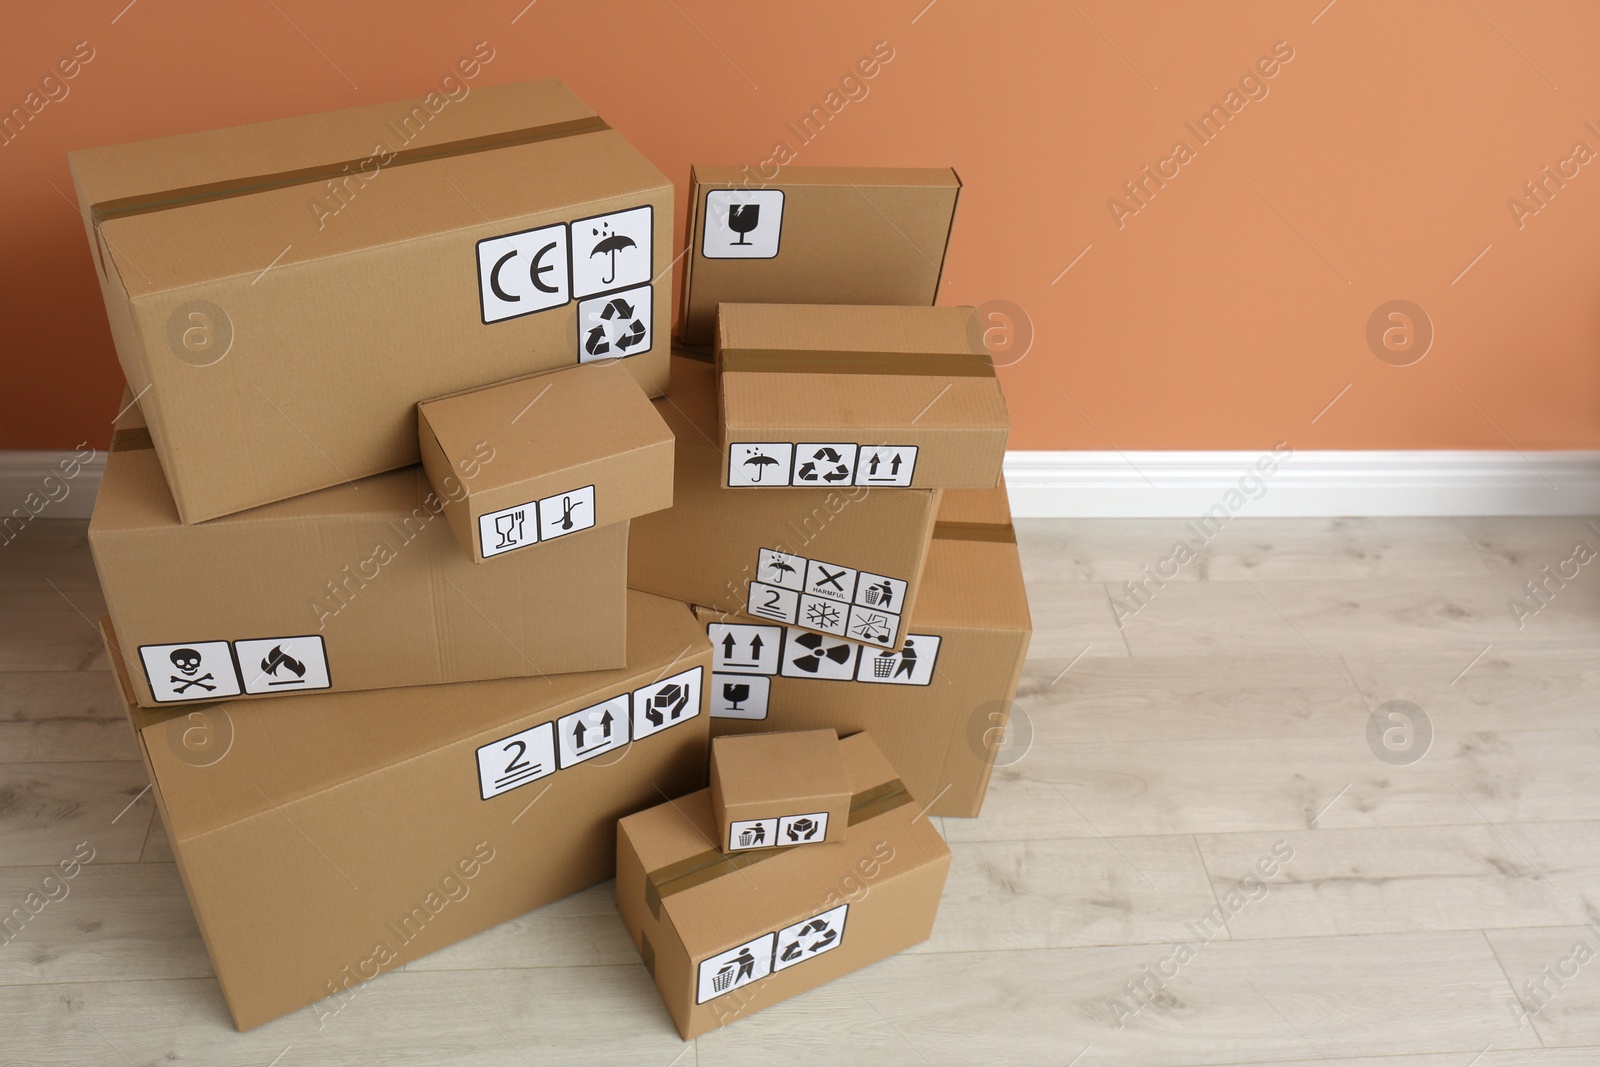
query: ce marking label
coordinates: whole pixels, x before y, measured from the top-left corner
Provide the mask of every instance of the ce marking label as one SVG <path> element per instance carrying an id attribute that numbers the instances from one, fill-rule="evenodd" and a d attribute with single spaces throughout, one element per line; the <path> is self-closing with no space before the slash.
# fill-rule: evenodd
<path id="1" fill-rule="evenodd" d="M 571 300 L 570 239 L 566 222 L 486 239 L 477 242 L 477 251 L 482 321 L 487 324 L 527 315 L 564 305 Z"/>

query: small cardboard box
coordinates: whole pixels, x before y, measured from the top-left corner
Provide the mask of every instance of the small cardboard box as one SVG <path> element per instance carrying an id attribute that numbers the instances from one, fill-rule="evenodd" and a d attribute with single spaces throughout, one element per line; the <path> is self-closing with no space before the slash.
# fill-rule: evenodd
<path id="1" fill-rule="evenodd" d="M 994 488 L 999 483 L 1010 423 L 1001 387 L 984 341 L 976 307 L 922 308 L 773 304 L 722 304 L 719 311 L 717 345 L 719 434 L 727 455 L 721 484 L 742 487 Z"/>
<path id="2" fill-rule="evenodd" d="M 898 653 L 860 645 L 835 674 L 795 670 L 791 651 L 806 634 L 798 629 L 750 622 L 707 609 L 696 609 L 713 644 L 715 669 L 710 686 L 713 733 L 720 736 L 771 730 L 836 729 L 841 736 L 869 731 L 916 796 L 925 798 L 935 816 L 978 816 L 1000 747 L 1004 742 L 1033 626 L 1004 488 L 992 490 L 948 490 L 943 495 L 922 586 L 904 647 Z"/>
<path id="3" fill-rule="evenodd" d="M 950 168 L 786 167 L 778 180 L 752 188 L 747 174 L 737 167 L 696 165 L 692 168 L 687 243 L 692 246 L 685 273 L 680 335 L 688 345 L 711 344 L 718 303 L 768 303 L 933 305 L 937 296 L 961 185 Z"/>
<path id="4" fill-rule="evenodd" d="M 654 281 L 672 258 L 673 185 L 648 160 L 559 82 L 549 80 L 492 86 L 459 84 L 461 92 L 83 151 L 68 157 L 121 367 L 141 404 L 183 522 L 197 522 L 418 462 L 415 404 L 425 399 L 583 360 L 620 357 L 652 396 L 665 388 L 671 299 Z"/>
<path id="5" fill-rule="evenodd" d="M 688 1040 L 915 945 L 930 936 L 952 854 L 868 734 L 858 734 L 840 743 L 853 790 L 847 840 L 833 847 L 765 850 L 726 856 L 715 847 L 710 789 L 625 817 L 618 826 L 616 887 L 618 908 L 682 1036 Z"/>
<path id="6" fill-rule="evenodd" d="M 630 596 L 627 666 L 602 672 L 356 693 L 306 694 L 266 704 L 232 701 L 173 709 L 129 709 L 164 827 L 230 1013 L 242 1031 L 314 1002 L 321 1022 L 361 996 L 360 983 L 613 875 L 618 818 L 705 783 L 707 736 L 702 690 L 710 649 L 684 606 L 636 592 Z M 124 658 L 109 635 L 107 649 L 127 698 Z M 680 708 L 676 715 L 659 715 L 658 703 Z"/>
<path id="7" fill-rule="evenodd" d="M 627 523 L 620 523 L 513 558 L 492 569 L 475 567 L 459 548 L 441 515 L 456 507 L 464 482 L 444 498 L 432 492 L 421 467 L 409 467 L 196 525 L 182 524 L 135 408 L 118 420 L 88 534 L 107 607 L 135 667 L 131 684 L 140 705 L 240 697 L 274 697 L 305 690 L 357 690 L 614 668 L 625 661 Z"/>
<path id="8" fill-rule="evenodd" d="M 582 365 L 426 402 L 417 406 L 422 462 L 436 493 L 444 496 L 452 485 L 463 485 L 466 496 L 444 513 L 451 530 L 475 562 L 672 506 L 673 436 L 625 366 L 615 363 Z M 494 454 L 493 464 L 481 463 L 486 451 Z"/>
<path id="9" fill-rule="evenodd" d="M 903 618 L 915 605 L 934 520 L 938 490 L 880 490 L 852 486 L 757 494 L 721 486 L 722 453 L 716 444 L 715 380 L 712 365 L 688 355 L 673 355 L 671 396 L 655 404 L 676 437 L 673 507 L 633 520 L 629 565 L 629 585 L 660 595 L 813 630 L 819 635 L 805 662 L 828 676 L 840 669 L 844 637 L 898 649 L 904 640 Z"/>
<path id="10" fill-rule="evenodd" d="M 711 751 L 710 792 L 719 848 L 730 854 L 755 849 L 838 842 L 844 840 L 852 789 L 835 730 L 824 729 L 721 737 L 713 743 Z"/>

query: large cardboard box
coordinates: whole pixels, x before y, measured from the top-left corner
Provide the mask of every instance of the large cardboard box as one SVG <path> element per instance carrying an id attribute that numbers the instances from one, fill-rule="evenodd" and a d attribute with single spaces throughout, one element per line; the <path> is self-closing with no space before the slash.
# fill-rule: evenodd
<path id="1" fill-rule="evenodd" d="M 715 829 L 708 789 L 624 818 L 619 826 L 616 885 L 618 908 L 682 1036 L 687 1040 L 917 944 L 929 938 L 952 855 L 923 810 L 868 735 L 858 734 L 841 743 L 853 789 L 847 838 L 843 843 L 819 848 L 784 848 L 725 855 L 710 845 Z"/>
<path id="2" fill-rule="evenodd" d="M 613 363 L 582 365 L 433 400 L 417 406 L 423 465 L 436 494 L 447 495 L 452 485 L 461 485 L 465 493 L 458 506 L 446 509 L 444 518 L 474 563 L 671 506 L 673 436 L 624 365 Z M 492 465 L 481 462 L 485 451 L 495 455 Z M 469 471 L 478 472 L 475 478 L 463 481 Z"/>
<path id="3" fill-rule="evenodd" d="M 466 472 L 451 498 L 434 494 L 420 466 L 407 468 L 195 525 L 182 524 L 135 408 L 119 419 L 89 529 L 90 545 L 109 611 L 134 666 L 131 684 L 138 704 L 278 696 L 305 690 L 360 690 L 619 667 L 625 659 L 627 523 L 618 523 L 485 568 L 472 565 L 441 518 L 472 477 Z"/>
<path id="4" fill-rule="evenodd" d="M 868 730 L 911 789 L 937 816 L 978 816 L 1000 744 L 1004 741 L 1032 627 L 1009 509 L 1004 490 L 947 490 L 943 496 L 922 587 L 904 647 L 898 653 L 856 644 L 841 665 L 824 661 L 813 671 L 813 650 L 797 644 L 806 632 L 782 626 L 759 625 L 712 610 L 697 610 L 715 649 L 711 701 L 714 735 L 835 728 L 841 736 Z M 751 645 L 760 642 L 760 656 L 751 656 Z M 729 685 L 742 701 L 729 701 Z"/>
<path id="5" fill-rule="evenodd" d="M 671 396 L 655 403 L 676 438 L 673 507 L 633 520 L 628 579 L 633 587 L 693 603 L 809 629 L 832 638 L 846 636 L 897 649 L 904 639 L 903 617 L 915 607 L 938 499 L 936 490 L 879 489 L 851 486 L 760 494 L 721 486 L 722 453 L 716 442 L 715 375 L 711 364 L 687 355 L 673 355 Z M 831 649 L 838 640 L 818 641 Z"/>
<path id="6" fill-rule="evenodd" d="M 718 847 L 727 854 L 756 849 L 839 842 L 844 840 L 852 790 L 836 731 L 829 729 L 717 737 L 711 747 L 710 790 Z"/>
<path id="7" fill-rule="evenodd" d="M 770 304 L 722 304 L 719 310 L 716 351 L 720 440 L 727 453 L 723 485 L 758 488 L 851 485 L 878 488 L 992 488 L 999 484 L 1010 425 L 1003 393 L 984 341 L 976 307 L 920 308 L 877 306 Z"/>
<path id="8" fill-rule="evenodd" d="M 653 396 L 665 387 L 671 299 L 654 281 L 671 260 L 672 185 L 653 165 L 558 81 L 488 86 L 459 85 L 460 92 L 72 153 L 70 163 L 120 363 L 142 406 L 183 522 L 192 523 L 418 462 L 414 404 L 430 397 L 585 360 L 620 357 Z"/>
<path id="9" fill-rule="evenodd" d="M 685 606 L 636 592 L 630 596 L 627 667 L 609 671 L 373 692 L 301 695 L 269 704 L 222 702 L 180 709 L 129 710 L 178 868 L 233 1020 L 245 1030 L 315 1001 L 323 1018 L 361 996 L 360 983 L 506 920 L 606 879 L 614 872 L 617 819 L 706 782 L 707 735 L 702 683 L 710 651 Z M 126 662 L 109 637 L 110 655 L 128 697 Z"/>
<path id="10" fill-rule="evenodd" d="M 936 299 L 961 186 L 955 172 L 948 168 L 786 167 L 777 181 L 753 185 L 741 167 L 696 165 L 692 168 L 687 242 L 692 248 L 685 275 L 680 335 L 688 345 L 711 344 L 717 306 L 721 303 L 770 303 L 932 305 Z"/>

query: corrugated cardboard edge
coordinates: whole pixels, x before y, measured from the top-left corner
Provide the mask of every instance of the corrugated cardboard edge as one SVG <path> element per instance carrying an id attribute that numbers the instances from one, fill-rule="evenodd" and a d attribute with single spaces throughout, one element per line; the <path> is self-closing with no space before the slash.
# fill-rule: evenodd
<path id="1" fill-rule="evenodd" d="M 673 333 L 674 343 L 685 343 L 687 326 L 689 320 L 690 302 L 694 261 L 700 253 L 698 234 L 700 230 L 700 206 L 703 198 L 698 166 L 690 165 L 689 196 L 690 202 L 686 216 L 685 247 L 686 251 L 683 282 L 679 296 L 679 321 Z"/>
<path id="2" fill-rule="evenodd" d="M 932 304 L 937 305 L 945 274 L 951 242 L 953 238 L 957 216 L 959 211 L 959 201 L 964 185 L 957 171 L 951 166 L 951 173 L 956 183 L 955 193 L 952 200 L 950 222 L 946 235 L 946 240 L 935 282 Z"/>
<path id="3" fill-rule="evenodd" d="M 476 536 L 469 508 L 465 501 L 452 500 L 443 488 L 444 478 L 454 476 L 453 468 L 424 412 L 424 404 L 420 403 L 416 406 L 419 443 L 423 470 L 434 493 L 446 502 L 443 512 L 447 525 L 470 560 L 477 565 L 484 562 Z"/>

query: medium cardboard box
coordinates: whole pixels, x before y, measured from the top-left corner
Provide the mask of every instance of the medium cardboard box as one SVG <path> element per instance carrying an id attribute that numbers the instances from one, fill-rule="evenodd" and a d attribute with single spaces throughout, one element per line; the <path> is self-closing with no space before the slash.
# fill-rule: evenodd
<path id="1" fill-rule="evenodd" d="M 715 376 L 711 364 L 686 355 L 673 355 L 671 396 L 655 403 L 676 438 L 673 507 L 634 520 L 629 561 L 629 585 L 660 595 L 814 630 L 826 657 L 840 641 L 819 639 L 849 636 L 888 648 L 899 648 L 904 638 L 903 618 L 915 605 L 937 504 L 937 490 L 883 490 L 851 486 L 765 494 L 721 487 L 722 454 L 716 443 Z"/>
<path id="2" fill-rule="evenodd" d="M 770 303 L 932 305 L 936 299 L 961 186 L 958 176 L 949 168 L 786 167 L 777 181 L 752 187 L 745 172 L 738 167 L 697 165 L 692 168 L 687 244 L 692 246 L 685 274 L 680 334 L 687 344 L 704 345 L 712 342 L 716 310 L 719 303 Z"/>
<path id="3" fill-rule="evenodd" d="M 441 95 L 77 152 L 69 158 L 119 361 L 142 406 L 183 522 L 196 522 L 419 462 L 414 406 L 419 400 L 586 360 L 620 357 L 652 396 L 665 388 L 671 299 L 652 283 L 671 260 L 672 183 L 558 81 L 467 87 L 456 98 Z"/>
<path id="4" fill-rule="evenodd" d="M 721 737 L 712 743 L 710 778 L 711 801 L 719 848 L 728 854 L 755 849 L 840 842 L 844 839 L 852 789 L 835 730 L 826 729 Z"/>
<path id="5" fill-rule="evenodd" d="M 992 488 L 999 484 L 1010 425 L 1004 397 L 983 337 L 976 307 L 922 308 L 776 304 L 722 304 L 719 311 L 717 341 L 719 436 L 727 454 L 722 485 L 759 488 L 849 485 L 877 488 Z"/>
<path id="6" fill-rule="evenodd" d="M 445 495 L 458 483 L 466 490 L 463 499 L 444 513 L 452 531 L 474 563 L 672 506 L 673 436 L 624 364 L 584 364 L 419 404 L 418 427 L 423 465 L 436 494 Z M 492 465 L 481 462 L 486 450 L 495 456 Z"/>
<path id="7" fill-rule="evenodd" d="M 490 570 L 473 566 L 439 517 L 457 504 L 432 492 L 421 467 L 409 467 L 196 525 L 183 525 L 135 410 L 118 419 L 88 534 L 109 612 L 132 659 L 134 697 L 142 705 L 233 697 L 274 697 L 308 689 L 357 690 L 614 668 L 625 661 L 627 523 L 620 523 L 513 558 Z"/>
<path id="8" fill-rule="evenodd" d="M 716 831 L 708 789 L 624 818 L 618 827 L 616 888 L 618 908 L 683 1038 L 690 1039 L 922 942 L 930 936 L 952 854 L 868 734 L 858 734 L 841 742 L 853 789 L 847 840 L 827 848 L 788 848 L 724 855 L 711 844 Z"/>
<path id="9" fill-rule="evenodd" d="M 914 793 L 931 804 L 932 815 L 968 817 L 979 815 L 999 747 L 1004 742 L 1032 628 L 1006 493 L 1002 490 L 949 490 L 944 493 L 921 590 L 904 649 L 894 652 L 856 645 L 843 663 L 812 672 L 797 668 L 811 662 L 793 655 L 806 632 L 787 627 L 755 624 L 708 609 L 696 610 L 713 643 L 715 671 L 711 685 L 712 730 L 718 736 L 769 730 L 836 729 L 841 736 L 868 730 Z"/>
<path id="10" fill-rule="evenodd" d="M 243 1031 L 316 1001 L 319 1023 L 362 996 L 360 983 L 613 875 L 618 818 L 705 782 L 707 738 L 702 682 L 710 651 L 684 606 L 636 592 L 630 596 L 627 667 L 608 671 L 360 693 L 305 694 L 266 705 L 231 701 L 177 709 L 129 709 L 174 857 L 234 1023 Z M 128 697 L 126 663 L 108 633 L 110 657 Z M 581 746 L 573 731 L 587 726 Z"/>

